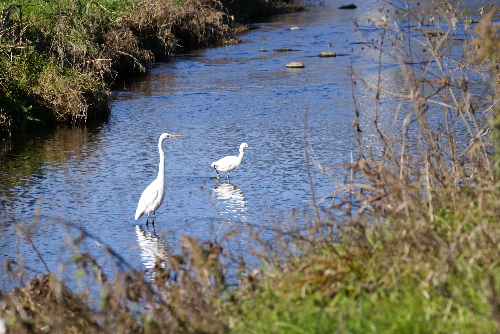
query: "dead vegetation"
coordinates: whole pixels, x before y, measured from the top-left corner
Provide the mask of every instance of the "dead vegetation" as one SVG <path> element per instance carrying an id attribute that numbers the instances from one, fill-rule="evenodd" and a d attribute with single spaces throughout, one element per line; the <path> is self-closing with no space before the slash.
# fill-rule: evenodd
<path id="1" fill-rule="evenodd" d="M 156 61 L 164 60 L 171 55 L 189 50 L 206 47 L 220 43 L 222 39 L 227 37 L 234 22 L 229 16 L 214 8 L 210 2 L 201 0 L 184 0 L 180 6 L 168 0 L 157 0 L 152 2 L 145 2 L 137 4 L 132 11 L 121 16 L 111 25 L 109 31 L 104 34 L 103 58 L 112 60 L 112 69 L 119 73 L 132 69 L 139 72 L 143 72 Z"/>
<path id="2" fill-rule="evenodd" d="M 170 253 L 165 249 L 167 261 L 159 258 L 149 277 L 142 271 L 123 270 L 114 277 L 107 277 L 94 259 L 75 251 L 74 260 L 87 279 L 96 280 L 100 286 L 100 300 L 96 301 L 86 293 L 76 294 L 71 292 L 60 279 L 51 274 L 46 274 L 30 279 L 26 286 L 2 295 L 0 314 L 9 326 L 10 331 L 17 333 L 144 333 L 221 333 L 227 331 L 227 326 L 221 320 L 221 305 L 216 302 L 222 298 L 227 289 L 219 257 L 222 250 L 219 246 L 208 243 L 202 244 L 189 237 L 183 237 L 181 254 Z M 9 263 L 9 275 L 15 276 L 16 263 Z"/>

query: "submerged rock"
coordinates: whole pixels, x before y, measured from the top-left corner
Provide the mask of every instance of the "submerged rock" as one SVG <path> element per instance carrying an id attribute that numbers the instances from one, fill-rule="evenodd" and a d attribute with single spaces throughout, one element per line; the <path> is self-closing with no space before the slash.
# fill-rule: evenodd
<path id="1" fill-rule="evenodd" d="M 434 31 L 426 30 L 428 31 L 423 31 L 423 35 L 429 37 L 433 37 L 444 36 L 445 34 L 444 32 Z"/>
<path id="2" fill-rule="evenodd" d="M 321 52 L 317 55 L 320 57 L 336 57 L 336 53 L 332 52 Z"/>
<path id="3" fill-rule="evenodd" d="M 339 7 L 339 9 L 355 9 L 358 7 L 354 4 L 350 4 L 348 5 L 344 5 Z"/>
<path id="4" fill-rule="evenodd" d="M 472 19 L 466 19 L 465 18 L 464 23 L 469 24 L 479 23 L 479 21 Z"/>
<path id="5" fill-rule="evenodd" d="M 291 27 L 290 30 L 300 30 L 300 28 L 295 26 L 293 27 Z"/>
<path id="6" fill-rule="evenodd" d="M 234 38 L 230 37 L 222 42 L 224 43 L 222 44 L 231 45 L 236 45 L 242 42 L 240 41 L 242 40 Z"/>
<path id="7" fill-rule="evenodd" d="M 296 51 L 298 50 L 294 50 L 290 48 L 281 48 L 279 49 L 274 49 L 275 52 L 287 52 L 292 51 Z"/>
<path id="8" fill-rule="evenodd" d="M 303 63 L 301 62 L 292 62 L 288 64 L 285 66 L 288 68 L 303 68 L 305 67 Z"/>

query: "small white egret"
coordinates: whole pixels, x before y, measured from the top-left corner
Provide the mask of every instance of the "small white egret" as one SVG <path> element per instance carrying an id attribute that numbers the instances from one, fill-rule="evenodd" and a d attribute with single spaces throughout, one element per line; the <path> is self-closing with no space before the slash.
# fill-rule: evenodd
<path id="1" fill-rule="evenodd" d="M 164 170 L 165 172 L 164 153 L 162 146 L 163 141 L 167 138 L 178 137 L 183 137 L 180 135 L 172 135 L 167 133 L 163 133 L 159 138 L 158 147 L 160 157 L 160 161 L 158 171 L 158 175 L 156 179 L 144 190 L 139 200 L 135 215 L 135 220 L 138 220 L 144 213 L 148 214 L 146 222 L 146 226 L 148 226 L 149 213 L 153 213 L 153 217 L 152 222 L 154 227 L 154 217 L 155 211 L 159 208 L 163 201 L 165 192 L 165 185 Z"/>
<path id="2" fill-rule="evenodd" d="M 227 177 L 227 179 L 229 179 L 229 175 L 232 170 L 240 166 L 241 163 L 244 155 L 244 148 L 252 148 L 246 143 L 242 143 L 240 146 L 239 151 L 239 155 L 237 156 L 227 156 L 217 161 L 212 163 L 210 166 L 216 170 L 217 174 L 216 178 L 219 178 L 219 171 L 226 171 L 228 172 Z"/>

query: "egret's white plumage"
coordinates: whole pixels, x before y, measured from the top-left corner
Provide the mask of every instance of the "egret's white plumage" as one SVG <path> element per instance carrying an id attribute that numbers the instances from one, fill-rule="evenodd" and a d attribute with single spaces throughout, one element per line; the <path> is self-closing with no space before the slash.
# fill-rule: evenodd
<path id="1" fill-rule="evenodd" d="M 211 167 L 215 169 L 217 173 L 217 178 L 219 178 L 219 171 L 226 171 L 228 172 L 227 177 L 228 180 L 229 178 L 229 174 L 233 169 L 237 168 L 241 164 L 244 154 L 244 148 L 252 148 L 246 143 L 242 143 L 240 146 L 239 151 L 239 155 L 237 156 L 227 156 L 211 164 Z"/>
<path id="2" fill-rule="evenodd" d="M 162 146 L 163 141 L 167 138 L 178 137 L 183 137 L 180 135 L 172 135 L 167 133 L 163 133 L 159 138 L 158 147 L 160 157 L 160 161 L 158 171 L 158 176 L 143 192 L 138 203 L 135 215 L 135 220 L 139 219 L 144 213 L 148 214 L 146 225 L 148 224 L 149 214 L 153 212 L 153 226 L 154 224 L 154 215 L 155 211 L 159 208 L 163 201 L 165 192 L 165 185 L 164 170 L 165 172 L 164 153 Z"/>

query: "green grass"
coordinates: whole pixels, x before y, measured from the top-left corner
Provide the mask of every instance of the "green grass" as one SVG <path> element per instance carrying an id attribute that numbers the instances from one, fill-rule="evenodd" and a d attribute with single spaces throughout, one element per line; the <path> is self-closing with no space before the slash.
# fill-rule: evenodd
<path id="1" fill-rule="evenodd" d="M 286 298 L 277 291 L 264 291 L 249 301 L 238 303 L 238 318 L 232 332 L 239 333 L 329 333 L 333 332 L 348 333 L 429 333 L 448 333 L 456 331 L 461 333 L 494 332 L 498 329 L 498 325 L 491 316 L 490 305 L 477 294 L 461 300 L 432 294 L 426 298 L 416 279 L 402 282 L 398 290 L 367 292 L 360 292 L 353 296 L 350 291 L 342 290 L 329 299 L 308 295 L 296 298 Z"/>
<path id="2" fill-rule="evenodd" d="M 340 234 L 307 241 L 295 239 L 294 251 L 302 250 L 274 269 L 265 268 L 256 275 L 242 276 L 241 288 L 235 291 L 228 306 L 228 323 L 233 324 L 233 333 L 473 333 L 494 333 L 499 331 L 500 279 L 500 260 L 497 241 L 500 237 L 497 195 L 489 191 L 470 192 L 457 190 L 454 197 L 455 206 L 438 206 L 434 213 L 434 224 L 417 225 L 415 220 L 405 220 L 395 216 L 382 223 L 354 225 L 354 229 L 340 229 Z"/>
<path id="3" fill-rule="evenodd" d="M 331 245 L 317 245 L 322 252 L 319 256 L 315 251 L 308 251 L 293 264 L 288 264 L 286 270 L 264 272 L 264 278 L 253 285 L 254 292 L 249 289 L 236 292 L 236 303 L 229 307 L 235 333 L 428 333 L 480 333 L 498 332 L 498 319 L 492 316 L 495 312 L 494 292 L 500 282 L 500 268 L 497 254 L 489 254 L 479 258 L 491 246 L 485 246 L 485 250 L 465 248 L 451 254 L 450 260 L 446 261 L 439 252 L 414 249 L 412 255 L 402 253 L 403 244 L 399 238 L 381 233 L 377 237 L 385 247 L 372 247 L 360 252 L 339 257 L 341 248 L 346 246 L 341 243 L 337 246 L 339 251 L 327 252 Z"/>
<path id="4" fill-rule="evenodd" d="M 76 2 L 38 1 L 34 2 L 19 3 L 21 7 L 13 9 L 8 21 L 9 29 L 5 29 L 0 37 L 0 68 L 2 72 L 0 79 L 0 95 L 7 99 L 0 99 L 0 113 L 9 118 L 11 125 L 0 124 L 0 132 L 8 132 L 36 127 L 42 124 L 49 124 L 55 122 L 81 123 L 80 115 L 87 119 L 94 109 L 100 109 L 103 105 L 101 92 L 105 90 L 104 82 L 96 75 L 82 67 L 86 60 L 82 55 L 92 58 L 97 56 L 100 31 L 97 24 L 111 20 L 109 13 L 104 11 L 98 15 L 88 15 L 84 18 L 86 13 L 92 13 L 75 7 Z M 9 2 L 1 1 L 0 8 L 8 8 Z M 97 112 L 106 112 L 105 108 Z"/>

